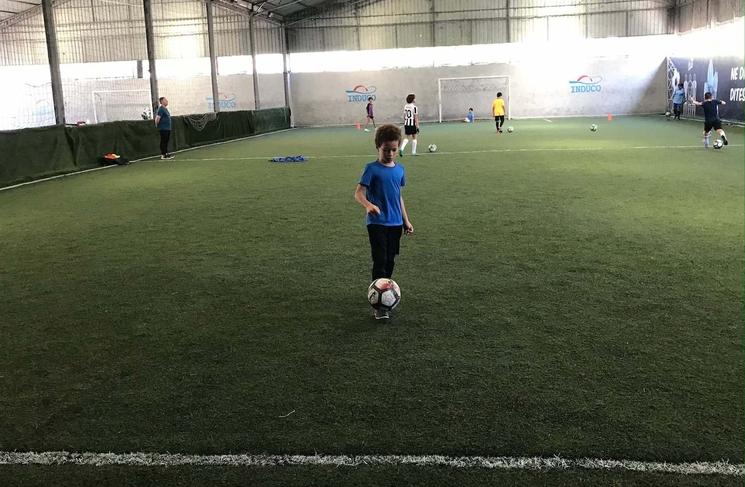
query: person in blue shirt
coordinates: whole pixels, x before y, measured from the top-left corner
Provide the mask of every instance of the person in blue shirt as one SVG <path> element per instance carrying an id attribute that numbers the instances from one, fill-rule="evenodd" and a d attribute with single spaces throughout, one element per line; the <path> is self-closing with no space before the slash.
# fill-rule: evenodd
<path id="1" fill-rule="evenodd" d="M 167 107 L 169 103 L 167 97 L 159 97 L 160 106 L 156 113 L 155 124 L 160 133 L 161 140 L 160 144 L 161 160 L 173 159 L 174 158 L 173 154 L 168 153 L 168 145 L 172 129 L 171 116 Z"/>
<path id="2" fill-rule="evenodd" d="M 372 272 L 373 281 L 380 278 L 391 278 L 394 270 L 395 258 L 399 253 L 402 233 L 413 234 L 414 230 L 409 218 L 401 192 L 406 183 L 404 167 L 396 162 L 402 136 L 401 131 L 396 125 L 386 124 L 378 128 L 375 135 L 375 144 L 378 151 L 378 160 L 368 163 L 365 167 L 354 194 L 355 200 L 366 210 L 366 221 L 373 263 Z M 381 310 L 373 310 L 376 319 L 389 319 L 389 312 Z"/>
<path id="3" fill-rule="evenodd" d="M 464 120 L 465 123 L 473 123 L 475 119 L 473 108 L 471 106 L 468 111 Z"/>
<path id="4" fill-rule="evenodd" d="M 694 105 L 702 107 L 704 112 L 704 122 L 703 139 L 704 147 L 708 148 L 712 128 L 720 135 L 723 144 L 728 146 L 728 142 L 720 120 L 718 110 L 718 105 L 726 105 L 724 101 L 713 98 L 711 92 L 706 92 L 704 95 L 704 102 L 699 102 L 692 98 L 691 101 Z"/>
<path id="5" fill-rule="evenodd" d="M 671 99 L 673 104 L 674 119 L 680 120 L 680 117 L 685 99 L 685 92 L 683 83 L 679 83 L 673 94 Z"/>

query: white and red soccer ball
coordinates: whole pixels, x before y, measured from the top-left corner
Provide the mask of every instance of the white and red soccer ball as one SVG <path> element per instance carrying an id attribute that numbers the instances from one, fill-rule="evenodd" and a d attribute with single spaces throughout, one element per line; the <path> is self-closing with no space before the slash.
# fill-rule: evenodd
<path id="1" fill-rule="evenodd" d="M 393 309 L 400 303 L 401 297 L 401 290 L 397 283 L 391 279 L 385 278 L 381 278 L 372 282 L 368 289 L 368 300 L 371 306 L 375 309 L 389 311 Z"/>

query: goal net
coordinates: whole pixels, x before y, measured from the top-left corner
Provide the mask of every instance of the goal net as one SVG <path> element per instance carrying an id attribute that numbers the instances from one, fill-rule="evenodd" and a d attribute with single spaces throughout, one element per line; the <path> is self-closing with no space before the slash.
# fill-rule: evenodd
<path id="1" fill-rule="evenodd" d="M 92 91 L 92 98 L 94 113 L 94 123 L 98 123 L 125 120 L 139 120 L 147 117 L 152 119 L 152 111 L 149 90 L 118 90 L 114 91 Z"/>
<path id="2" fill-rule="evenodd" d="M 506 118 L 510 119 L 510 83 L 509 76 L 481 76 L 477 77 L 439 78 L 438 83 L 439 121 L 464 120 L 470 107 L 474 109 L 475 118 L 480 119 L 492 118 L 491 105 L 498 92 L 502 93 L 505 101 L 506 113 Z"/>

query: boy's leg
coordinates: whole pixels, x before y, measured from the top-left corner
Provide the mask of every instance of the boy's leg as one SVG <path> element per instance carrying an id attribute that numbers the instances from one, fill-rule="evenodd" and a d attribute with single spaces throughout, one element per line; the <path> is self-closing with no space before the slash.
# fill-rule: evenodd
<path id="1" fill-rule="evenodd" d="M 371 248 L 371 254 L 373 262 L 372 273 L 372 281 L 381 278 L 386 277 L 386 262 L 387 250 L 386 227 L 379 225 L 372 224 L 367 226 L 368 230 L 369 240 Z"/>
<path id="2" fill-rule="evenodd" d="M 495 118 L 495 123 L 497 131 L 499 131 L 499 117 L 497 116 L 493 117 Z"/>
<path id="3" fill-rule="evenodd" d="M 386 231 L 386 254 L 385 277 L 390 278 L 392 277 L 395 264 L 395 257 L 399 254 L 400 246 L 400 241 L 403 231 L 403 226 L 397 226 L 395 227 L 385 227 Z"/>
<path id="4" fill-rule="evenodd" d="M 714 127 L 721 138 L 722 141 L 724 145 L 728 145 L 728 141 L 726 137 L 726 135 L 724 131 L 721 127 L 721 122 L 717 122 Z"/>
<path id="5" fill-rule="evenodd" d="M 412 135 L 412 155 L 416 155 L 417 147 L 417 137 L 416 135 Z"/>
<path id="6" fill-rule="evenodd" d="M 401 155 L 402 155 L 405 148 L 408 142 L 408 135 L 404 137 L 402 144 L 399 151 Z"/>

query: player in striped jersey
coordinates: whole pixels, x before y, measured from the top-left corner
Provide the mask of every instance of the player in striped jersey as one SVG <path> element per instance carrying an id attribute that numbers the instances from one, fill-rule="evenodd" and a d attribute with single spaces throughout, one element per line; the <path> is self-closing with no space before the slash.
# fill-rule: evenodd
<path id="1" fill-rule="evenodd" d="M 404 107 L 404 128 L 405 136 L 399 152 L 400 157 L 404 155 L 404 149 L 411 138 L 412 145 L 412 155 L 416 156 L 417 140 L 417 135 L 419 131 L 419 124 L 418 109 L 414 103 L 415 99 L 415 94 L 409 94 L 406 98 L 406 104 Z"/>

